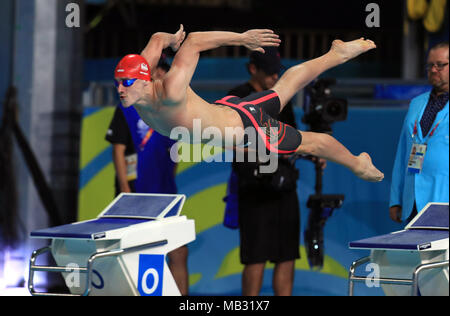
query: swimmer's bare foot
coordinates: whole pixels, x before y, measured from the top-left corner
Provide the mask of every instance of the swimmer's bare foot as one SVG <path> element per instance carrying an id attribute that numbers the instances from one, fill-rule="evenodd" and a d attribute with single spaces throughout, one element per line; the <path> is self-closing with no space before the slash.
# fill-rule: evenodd
<path id="1" fill-rule="evenodd" d="M 355 175 L 364 180 L 371 182 L 377 182 L 381 181 L 384 177 L 384 174 L 381 172 L 374 166 L 370 157 L 367 153 L 363 152 L 358 156 L 357 157 L 359 163 L 358 164 L 353 171 Z"/>
<path id="2" fill-rule="evenodd" d="M 170 46 L 175 53 L 180 47 L 186 36 L 186 32 L 184 31 L 184 27 L 181 23 L 179 29 L 172 37 L 172 41 L 170 44 Z"/>
<path id="3" fill-rule="evenodd" d="M 348 42 L 344 42 L 341 40 L 335 40 L 332 42 L 332 46 L 329 53 L 334 54 L 338 60 L 338 63 L 344 63 L 349 60 L 358 56 L 363 53 L 375 48 L 376 46 L 374 42 L 370 40 L 365 40 L 362 36 L 362 38 Z"/>

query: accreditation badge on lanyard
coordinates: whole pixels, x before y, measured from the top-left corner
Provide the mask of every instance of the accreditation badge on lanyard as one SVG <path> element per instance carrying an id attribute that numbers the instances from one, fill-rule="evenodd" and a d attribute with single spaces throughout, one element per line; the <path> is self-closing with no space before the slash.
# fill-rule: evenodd
<path id="1" fill-rule="evenodd" d="M 127 173 L 127 181 L 132 181 L 136 179 L 137 177 L 137 154 L 133 154 L 125 157 Z"/>
<path id="2" fill-rule="evenodd" d="M 415 141 L 415 137 L 417 134 L 417 119 L 414 126 L 413 135 L 412 133 L 413 142 L 408 162 L 408 166 L 407 170 L 411 173 L 419 173 L 422 171 L 424 159 L 427 149 L 427 140 L 432 137 L 436 129 L 441 121 L 439 121 L 429 134 L 424 144 L 420 144 Z"/>

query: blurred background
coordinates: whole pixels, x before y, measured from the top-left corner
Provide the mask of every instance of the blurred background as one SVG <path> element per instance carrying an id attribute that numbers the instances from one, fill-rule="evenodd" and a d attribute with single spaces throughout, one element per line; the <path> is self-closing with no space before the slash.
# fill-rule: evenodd
<path id="1" fill-rule="evenodd" d="M 324 266 L 316 270 L 308 264 L 303 235 L 309 212 L 306 201 L 314 193 L 315 173 L 312 162 L 297 161 L 300 174 L 298 189 L 301 213 L 301 258 L 296 263 L 294 295 L 346 295 L 348 269 L 352 261 L 366 254 L 348 248 L 348 242 L 404 228 L 389 219 L 388 210 L 391 171 L 400 130 L 410 99 L 429 88 L 425 74 L 425 59 L 429 48 L 435 43 L 448 39 L 448 14 L 446 1 L 364 0 L 333 1 L 203 0 L 3 0 L 0 15 L 0 119 L 1 124 L 0 249 L 0 293 L 21 293 L 26 285 L 28 262 L 32 251 L 47 243 L 28 239 L 30 232 L 37 229 L 94 218 L 110 203 L 114 196 L 114 170 L 109 143 L 104 138 L 118 100 L 112 79 L 115 66 L 123 55 L 141 52 L 153 33 L 160 31 L 175 33 L 182 22 L 186 31 L 221 30 L 241 32 L 254 28 L 271 28 L 282 37 L 280 51 L 283 65 L 288 67 L 327 52 L 333 39 L 351 40 L 363 36 L 375 41 L 378 48 L 322 75 L 337 80 L 330 87 L 333 97 L 347 99 L 348 114 L 345 120 L 332 124 L 333 135 L 355 153 L 366 151 L 372 155 L 375 165 L 385 173 L 385 180 L 379 184 L 364 183 L 330 162 L 324 173 L 323 193 L 345 195 L 345 202 L 328 220 L 324 228 Z M 188 196 L 183 213 L 196 221 L 197 240 L 189 245 L 189 278 L 191 295 L 240 295 L 242 266 L 239 262 L 239 233 L 223 226 L 224 204 L 223 199 L 231 167 L 229 163 L 200 163 L 179 163 L 176 180 L 179 192 Z M 192 82 L 193 89 L 210 103 L 222 97 L 231 88 L 248 80 L 247 66 L 249 51 L 240 47 L 225 47 L 203 53 Z M 307 104 L 304 92 L 300 92 L 293 100 L 298 127 L 306 131 L 310 127 L 302 121 Z M 377 25 L 368 24 L 366 6 L 371 3 L 379 5 L 379 19 Z M 261 295 L 272 295 L 271 282 L 272 268 L 268 265 Z M 444 8 L 441 13 L 428 14 L 422 10 L 424 3 Z M 60 286 L 60 280 L 42 276 L 42 287 Z M 382 291 L 360 285 L 360 294 L 383 295 Z M 174 53 L 167 49 L 166 54 L 170 61 Z"/>

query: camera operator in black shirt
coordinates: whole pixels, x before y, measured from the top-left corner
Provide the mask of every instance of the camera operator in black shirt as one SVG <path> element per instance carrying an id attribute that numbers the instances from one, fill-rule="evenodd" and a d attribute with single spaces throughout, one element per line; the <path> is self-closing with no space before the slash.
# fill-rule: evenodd
<path id="1" fill-rule="evenodd" d="M 279 156 L 278 169 L 272 174 L 260 174 L 259 162 L 233 162 L 233 178 L 237 179 L 237 188 L 238 214 L 240 234 L 240 253 L 241 263 L 245 265 L 242 277 L 242 294 L 248 296 L 259 295 L 263 279 L 266 261 L 275 263 L 272 283 L 274 294 L 286 296 L 292 294 L 295 266 L 295 259 L 300 258 L 299 250 L 300 242 L 300 215 L 297 187 L 298 171 L 295 167 L 294 162 Z M 271 89 L 277 81 L 282 67 L 280 56 L 276 48 L 267 47 L 264 54 L 257 52 L 252 52 L 248 65 L 248 70 L 251 76 L 248 82 L 229 91 L 228 95 L 244 97 L 252 93 Z M 290 102 L 276 119 L 297 128 L 292 105 Z"/>

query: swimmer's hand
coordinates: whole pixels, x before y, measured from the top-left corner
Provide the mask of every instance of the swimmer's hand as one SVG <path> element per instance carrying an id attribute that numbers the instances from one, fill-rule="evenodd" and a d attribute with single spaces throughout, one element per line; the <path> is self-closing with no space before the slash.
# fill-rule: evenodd
<path id="1" fill-rule="evenodd" d="M 364 180 L 371 182 L 379 182 L 383 180 L 384 176 L 385 175 L 381 172 L 374 166 L 370 157 L 367 153 L 363 152 L 358 156 L 357 157 L 358 162 L 354 169 L 351 171 L 353 171 L 355 175 Z"/>
<path id="2" fill-rule="evenodd" d="M 180 47 L 186 36 L 186 32 L 184 31 L 184 27 L 181 23 L 180 26 L 179 30 L 175 33 L 172 35 L 170 46 L 175 53 Z"/>
<path id="3" fill-rule="evenodd" d="M 266 29 L 253 29 L 242 33 L 243 41 L 242 45 L 246 47 L 250 50 L 265 53 L 264 49 L 262 47 L 270 46 L 274 47 L 278 47 L 282 41 L 279 39 L 279 35 L 275 34 L 272 30 Z"/>

